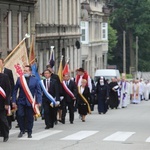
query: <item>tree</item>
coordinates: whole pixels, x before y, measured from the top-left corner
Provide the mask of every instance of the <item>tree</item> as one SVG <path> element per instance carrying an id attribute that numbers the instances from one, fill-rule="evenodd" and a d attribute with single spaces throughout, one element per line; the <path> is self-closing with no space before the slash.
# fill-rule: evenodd
<path id="1" fill-rule="evenodd" d="M 117 42 L 117 34 L 116 36 L 117 32 L 117 31 L 111 27 L 110 21 L 109 20 L 108 27 L 108 39 L 109 43 L 108 50 L 108 64 L 110 60 L 111 61 L 114 57 L 113 50 L 114 47 L 115 49 Z"/>
<path id="2" fill-rule="evenodd" d="M 146 66 L 143 68 L 140 63 L 139 68 L 141 71 L 148 70 L 149 67 L 146 65 L 144 64 L 149 64 L 145 62 L 150 62 L 150 60 L 142 55 L 144 51 L 145 55 L 150 55 L 149 48 L 150 50 L 150 43 L 146 41 L 149 41 L 150 37 L 149 32 L 150 34 L 150 14 L 149 16 L 150 8 L 150 0 L 112 0 L 113 6 L 113 12 L 110 18 L 110 19 L 113 23 L 112 26 L 117 30 L 118 36 L 121 38 L 118 38 L 118 42 L 116 48 L 117 53 L 119 53 L 119 57 L 121 58 L 122 54 L 122 39 L 120 35 L 122 35 L 123 31 L 126 31 L 126 39 L 127 39 L 126 43 L 127 47 L 126 46 L 127 56 L 127 66 L 129 71 L 129 67 L 135 67 L 135 46 L 134 48 L 135 42 L 135 37 L 138 36 L 139 38 L 139 60 L 143 60 L 139 62 Z M 116 61 L 115 58 L 114 61 Z M 117 63 L 120 64 L 120 62 Z"/>

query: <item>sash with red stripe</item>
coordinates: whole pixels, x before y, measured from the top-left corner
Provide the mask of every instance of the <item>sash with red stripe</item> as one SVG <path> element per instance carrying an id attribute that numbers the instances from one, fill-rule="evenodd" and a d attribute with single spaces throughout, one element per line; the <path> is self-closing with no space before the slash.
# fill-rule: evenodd
<path id="1" fill-rule="evenodd" d="M 36 116 L 37 117 L 41 116 L 40 115 L 40 112 L 38 107 L 36 103 L 35 97 L 33 97 L 31 92 L 28 86 L 25 78 L 22 71 L 20 66 L 19 65 L 18 63 L 16 66 L 15 64 L 15 67 L 17 72 L 20 76 L 20 82 L 23 90 L 28 100 L 32 106 L 33 109 Z"/>
<path id="2" fill-rule="evenodd" d="M 0 94 L 5 100 L 6 98 L 6 94 L 2 87 L 0 87 Z M 7 116 L 8 116 L 12 115 L 11 110 L 10 104 L 7 111 Z"/>
<path id="3" fill-rule="evenodd" d="M 2 87 L 0 87 L 0 94 L 5 100 L 6 98 L 6 94 Z"/>
<path id="4" fill-rule="evenodd" d="M 76 97 L 74 95 L 68 87 L 66 85 L 64 80 L 62 83 L 62 85 L 67 94 L 72 98 Z"/>

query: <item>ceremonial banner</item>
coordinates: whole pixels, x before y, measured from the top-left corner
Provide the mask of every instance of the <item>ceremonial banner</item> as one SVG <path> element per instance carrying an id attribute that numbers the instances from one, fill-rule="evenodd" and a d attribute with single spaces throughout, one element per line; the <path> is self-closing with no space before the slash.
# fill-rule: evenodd
<path id="1" fill-rule="evenodd" d="M 69 72 L 69 61 L 67 61 L 63 70 L 63 75 L 70 73 Z"/>
<path id="2" fill-rule="evenodd" d="M 34 63 L 35 61 L 35 54 L 34 41 L 34 37 L 32 35 L 32 41 L 30 45 L 29 59 L 29 61 L 30 65 Z"/>
<path id="3" fill-rule="evenodd" d="M 17 80 L 17 76 L 14 66 L 16 64 L 20 64 L 21 68 L 23 69 L 24 66 L 29 64 L 28 60 L 27 51 L 25 43 L 25 41 L 23 41 L 19 43 L 16 47 L 7 57 L 4 61 L 5 63 L 5 67 L 11 69 L 13 73 L 14 78 L 15 82 Z"/>
<path id="4" fill-rule="evenodd" d="M 58 72 L 58 75 L 61 82 L 62 82 L 63 78 L 63 74 L 62 73 L 63 69 L 62 64 L 63 56 L 60 61 Z"/>
<path id="5" fill-rule="evenodd" d="M 54 55 L 54 51 L 52 46 L 50 56 L 49 65 L 53 68 L 55 64 Z"/>

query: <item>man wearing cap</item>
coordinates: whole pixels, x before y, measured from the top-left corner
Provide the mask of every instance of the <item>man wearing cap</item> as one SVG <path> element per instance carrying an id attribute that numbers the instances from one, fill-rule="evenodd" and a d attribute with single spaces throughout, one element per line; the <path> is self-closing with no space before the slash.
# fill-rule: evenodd
<path id="1" fill-rule="evenodd" d="M 78 70 L 77 68 L 77 73 L 75 83 L 76 81 L 77 86 L 81 86 L 81 83 L 82 79 L 86 79 L 87 81 L 86 87 L 87 86 L 88 86 L 90 90 L 91 93 L 92 87 L 91 78 L 90 77 L 87 73 L 86 70 L 85 72 L 83 68 L 79 68 Z"/>

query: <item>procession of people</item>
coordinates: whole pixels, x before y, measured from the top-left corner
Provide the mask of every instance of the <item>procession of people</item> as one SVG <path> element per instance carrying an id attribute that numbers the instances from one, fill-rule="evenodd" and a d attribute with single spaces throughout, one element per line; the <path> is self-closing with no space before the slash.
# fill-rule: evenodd
<path id="1" fill-rule="evenodd" d="M 82 122 L 86 122 L 87 118 L 87 114 L 91 114 L 94 109 L 95 105 L 97 105 L 97 114 L 105 114 L 111 109 L 117 109 L 126 108 L 130 104 L 139 104 L 143 100 L 149 100 L 150 84 L 147 80 L 145 83 L 142 79 L 140 81 L 137 79 L 130 81 L 127 80 L 125 74 L 122 74 L 122 78 L 118 79 L 114 77 L 111 80 L 109 84 L 105 78 L 106 77 L 101 76 L 96 82 L 92 80 L 88 73 L 82 68 L 76 69 L 76 77 L 71 77 L 70 72 L 65 72 L 61 81 L 58 75 L 54 73 L 53 68 L 48 64 L 42 74 L 42 78 L 38 80 L 35 75 L 32 74 L 32 67 L 29 65 L 24 66 L 24 70 L 21 70 L 20 66 L 18 65 L 15 66 L 16 72 L 20 75 L 14 86 L 13 74 L 12 76 L 11 70 L 5 71 L 8 68 L 4 68 L 3 59 L 0 59 L 0 71 L 1 69 L 0 78 L 0 134 L 3 138 L 3 142 L 7 142 L 9 138 L 9 130 L 11 130 L 11 121 L 15 121 L 9 117 L 14 114 L 10 112 L 15 111 L 16 121 L 20 130 L 18 137 L 19 138 L 23 137 L 26 131 L 27 132 L 28 138 L 32 138 L 32 131 L 34 124 L 34 117 L 38 117 L 42 116 L 42 118 L 45 122 L 45 130 L 52 128 L 59 123 L 65 124 L 67 112 L 69 112 L 69 120 L 70 124 L 74 124 L 75 120 L 74 113 L 78 113 L 80 118 Z"/>

